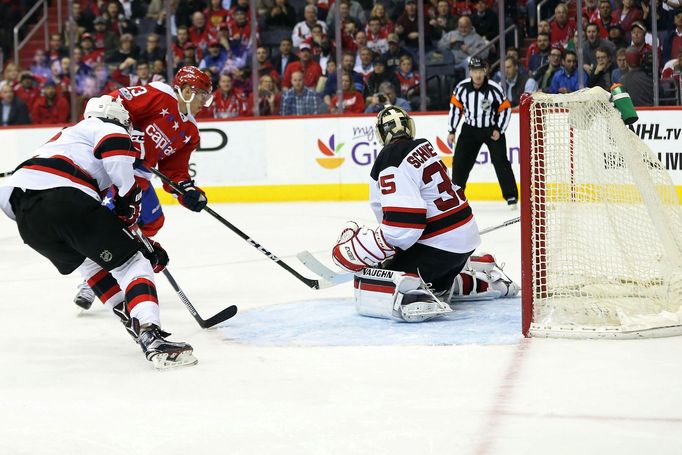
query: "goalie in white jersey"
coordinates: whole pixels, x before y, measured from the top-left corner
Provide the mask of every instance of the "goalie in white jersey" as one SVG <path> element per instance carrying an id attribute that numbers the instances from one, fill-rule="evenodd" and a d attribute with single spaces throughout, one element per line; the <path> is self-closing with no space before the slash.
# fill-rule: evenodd
<path id="1" fill-rule="evenodd" d="M 342 232 L 332 254 L 337 265 L 357 273 L 355 279 L 356 306 L 359 313 L 368 316 L 392 318 L 415 322 L 431 319 L 451 311 L 448 303 L 452 300 L 472 298 L 493 298 L 515 294 L 519 289 L 499 270 L 490 254 L 468 260 L 480 243 L 477 223 L 462 190 L 452 183 L 447 169 L 427 139 L 415 139 L 415 123 L 404 110 L 395 106 L 388 106 L 378 114 L 376 128 L 378 137 L 384 145 L 371 170 L 370 195 L 371 207 L 381 225 L 375 229 L 360 227 L 355 222 L 349 222 Z"/>
<path id="2" fill-rule="evenodd" d="M 88 101 L 84 114 L 85 119 L 71 127 L 65 128 L 38 149 L 34 157 L 19 165 L 10 179 L 0 187 L 0 209 L 16 222 L 23 241 L 54 264 L 60 273 L 67 275 L 78 269 L 85 279 L 110 273 L 124 291 L 110 299 L 112 310 L 157 368 L 196 364 L 191 345 L 164 340 L 168 334 L 160 329 L 159 308 L 153 273 L 164 269 L 169 257 L 158 243 L 151 241 L 153 252 L 148 252 L 133 234 L 140 211 L 140 190 L 134 178 L 133 165 L 140 154 L 131 141 L 129 115 L 120 101 L 106 95 Z M 102 205 L 102 198 L 113 185 L 115 194 L 113 212 Z"/>

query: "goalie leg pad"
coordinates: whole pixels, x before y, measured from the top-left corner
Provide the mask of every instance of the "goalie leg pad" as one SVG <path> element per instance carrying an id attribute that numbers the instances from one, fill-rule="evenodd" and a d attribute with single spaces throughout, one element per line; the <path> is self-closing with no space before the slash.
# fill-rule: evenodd
<path id="1" fill-rule="evenodd" d="M 522 288 L 503 272 L 504 263 L 498 264 L 494 256 L 488 253 L 482 253 L 478 255 L 472 255 L 467 265 L 466 269 L 485 274 L 486 278 L 489 283 L 491 288 L 499 292 L 501 298 L 508 298 L 515 297 Z"/>
<path id="2" fill-rule="evenodd" d="M 451 287 L 449 302 L 492 300 L 500 297 L 501 293 L 497 290 L 491 287 L 488 278 L 485 274 L 479 273 L 473 271 L 465 270 L 456 276 Z"/>
<path id="3" fill-rule="evenodd" d="M 422 322 L 452 311 L 447 304 L 437 299 L 428 289 L 421 278 L 412 274 L 396 271 L 372 268 L 367 268 L 355 276 L 355 300 L 358 313 L 365 316 L 413 322 Z"/>

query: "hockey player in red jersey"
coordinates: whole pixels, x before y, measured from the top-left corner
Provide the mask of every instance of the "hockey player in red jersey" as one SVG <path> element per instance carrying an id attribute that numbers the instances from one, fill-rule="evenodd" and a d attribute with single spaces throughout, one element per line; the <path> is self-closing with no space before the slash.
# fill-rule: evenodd
<path id="1" fill-rule="evenodd" d="M 136 179 L 142 190 L 142 211 L 139 224 L 146 237 L 153 237 L 164 224 L 163 211 L 150 180 L 152 175 L 149 169 L 156 167 L 184 190 L 184 196 L 179 196 L 178 200 L 185 207 L 198 213 L 208 204 L 205 194 L 191 179 L 188 166 L 191 154 L 199 146 L 199 132 L 195 117 L 201 109 L 208 108 L 213 100 L 211 79 L 204 73 L 194 66 L 185 66 L 178 71 L 173 81 L 173 88 L 162 82 L 152 82 L 144 86 L 125 87 L 112 92 L 111 96 L 119 98 L 129 113 L 133 129 L 133 140 L 141 150 L 141 159 L 135 166 Z M 90 308 L 96 294 L 104 304 L 111 294 L 119 291 L 108 286 L 113 282 L 104 276 L 103 279 L 82 284 L 73 302 L 85 309 Z M 164 184 L 164 189 L 173 194 L 170 186 Z"/>
<path id="2" fill-rule="evenodd" d="M 370 203 L 377 219 L 382 224 L 377 228 L 361 227 L 352 221 L 347 224 L 332 251 L 333 260 L 342 268 L 357 273 L 355 279 L 356 308 L 361 315 L 419 322 L 451 312 L 450 300 L 494 298 L 515 295 L 519 288 L 505 276 L 489 254 L 470 258 L 481 242 L 474 216 L 463 191 L 450 180 L 447 169 L 427 139 L 415 139 L 415 124 L 405 110 L 395 106 L 388 106 L 378 113 L 376 128 L 378 138 L 384 145 L 371 170 Z"/>
<path id="3" fill-rule="evenodd" d="M 120 101 L 106 95 L 88 101 L 84 114 L 85 119 L 73 126 L 64 129 L 38 149 L 34 157 L 20 164 L 10 179 L 0 187 L 0 209 L 16 222 L 23 241 L 54 264 L 60 273 L 69 274 L 77 269 L 86 280 L 106 276 L 118 289 L 117 295 L 112 295 L 108 305 L 119 318 L 156 369 L 195 364 L 192 347 L 186 343 L 166 341 L 167 334 L 161 330 L 158 300 L 153 274 L 163 269 L 168 261 L 168 256 L 158 243 L 151 241 L 153 251 L 147 251 L 133 234 L 140 211 L 140 189 L 134 176 L 134 164 L 140 153 L 133 145 L 129 132 L 130 123 L 128 114 Z M 102 197 L 113 185 L 113 211 L 102 206 Z"/>

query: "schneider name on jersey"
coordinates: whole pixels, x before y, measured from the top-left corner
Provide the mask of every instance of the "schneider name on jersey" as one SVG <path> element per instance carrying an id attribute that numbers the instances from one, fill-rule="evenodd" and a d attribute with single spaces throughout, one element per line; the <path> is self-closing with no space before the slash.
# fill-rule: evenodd
<path id="1" fill-rule="evenodd" d="M 370 194 L 370 203 L 377 219 L 381 224 L 381 230 L 386 241 L 392 247 L 405 250 L 417 243 L 453 253 L 465 253 L 475 250 L 480 244 L 478 229 L 471 210 L 462 190 L 452 183 L 447 169 L 436 153 L 431 143 L 425 139 L 406 139 L 390 142 L 382 149 L 371 171 Z"/>

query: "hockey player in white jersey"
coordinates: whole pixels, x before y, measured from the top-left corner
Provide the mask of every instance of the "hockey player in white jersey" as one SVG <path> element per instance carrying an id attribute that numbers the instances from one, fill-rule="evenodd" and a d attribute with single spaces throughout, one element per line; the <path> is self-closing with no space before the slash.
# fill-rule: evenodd
<path id="1" fill-rule="evenodd" d="M 168 262 L 168 255 L 158 243 L 151 241 L 153 251 L 149 252 L 133 234 L 140 211 L 140 190 L 134 178 L 133 165 L 139 154 L 131 142 L 129 114 L 120 101 L 106 95 L 88 101 L 84 114 L 85 119 L 73 126 L 64 129 L 38 149 L 34 157 L 20 164 L 10 179 L 0 186 L 0 209 L 16 222 L 23 241 L 54 264 L 60 273 L 66 275 L 78 269 L 85 279 L 109 272 L 124 291 L 109 306 L 143 350 L 146 357 L 158 369 L 197 363 L 191 345 L 181 342 L 172 342 L 165 339 L 169 334 L 161 330 L 159 308 L 153 273 L 162 270 Z M 113 212 L 102 205 L 102 198 L 113 185 L 115 195 Z"/>
<path id="2" fill-rule="evenodd" d="M 451 182 L 447 169 L 427 139 L 416 139 L 413 119 L 401 108 L 389 105 L 378 114 L 376 126 L 377 136 L 384 146 L 377 157 L 370 174 L 370 205 L 381 226 L 377 228 L 361 227 L 350 221 L 343 230 L 332 252 L 333 260 L 344 269 L 355 272 L 355 297 L 357 310 L 362 315 L 418 322 L 434 318 L 452 311 L 448 302 L 470 299 L 489 299 L 517 294 L 518 288 L 497 266 L 492 255 L 472 256 L 480 241 L 477 224 L 462 190 Z"/>

